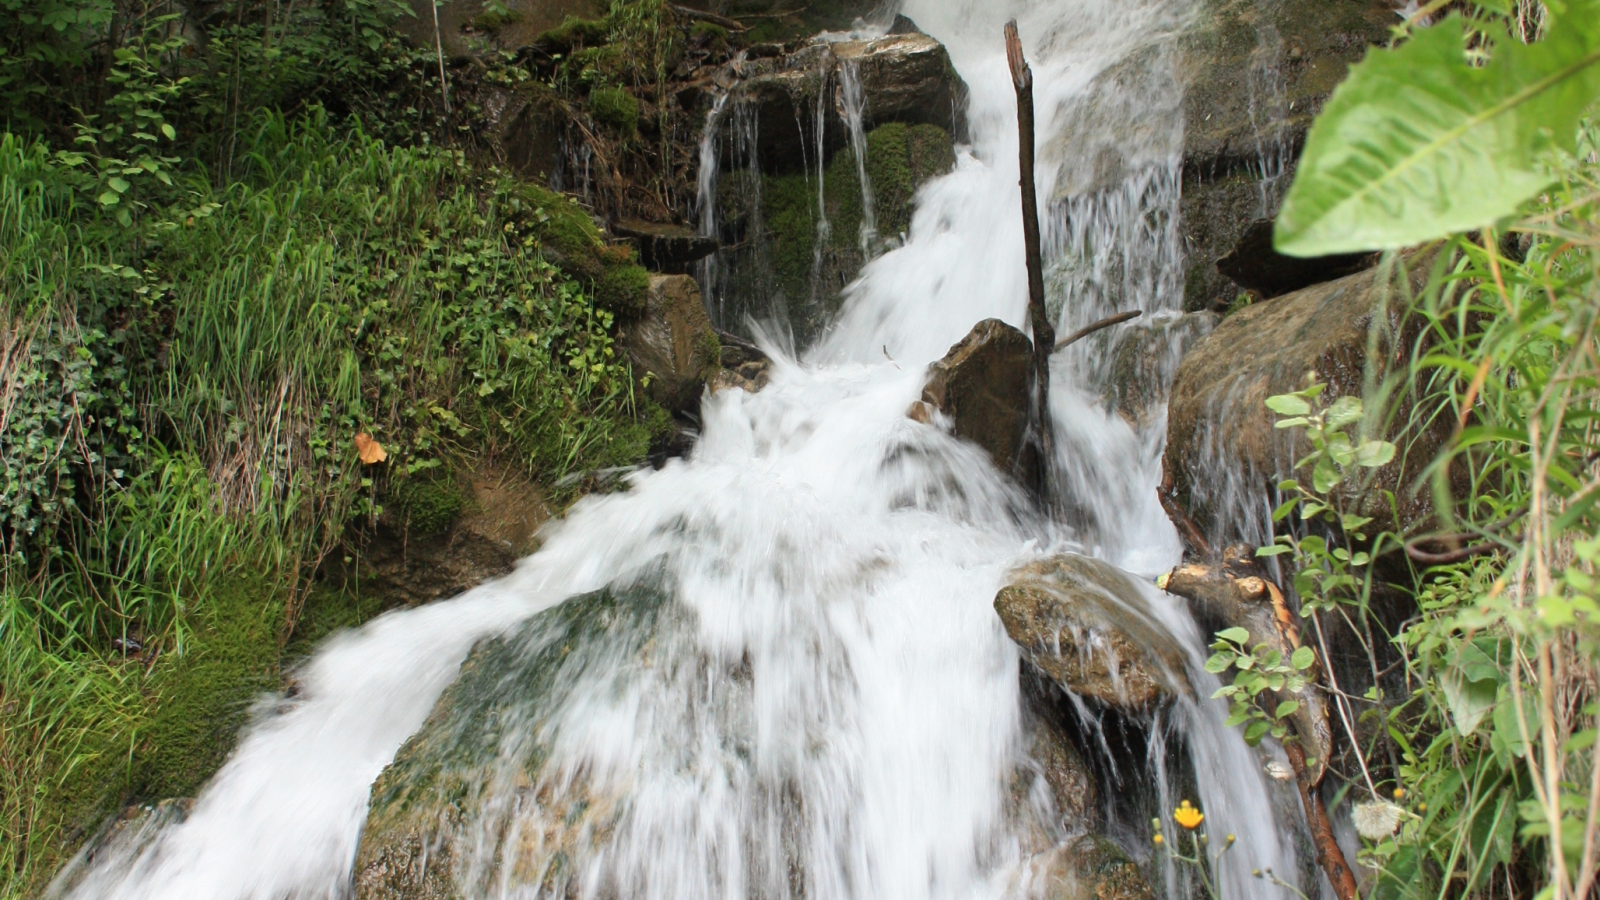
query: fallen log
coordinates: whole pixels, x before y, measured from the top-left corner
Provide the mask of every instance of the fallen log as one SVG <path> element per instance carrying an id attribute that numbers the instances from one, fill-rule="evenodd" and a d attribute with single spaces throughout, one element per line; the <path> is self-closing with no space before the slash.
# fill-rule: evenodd
<path id="1" fill-rule="evenodd" d="M 1114 325 L 1139 317 L 1143 311 L 1135 310 L 1117 314 L 1098 321 L 1079 330 L 1056 342 L 1054 349 L 1058 351 L 1094 333 Z"/>

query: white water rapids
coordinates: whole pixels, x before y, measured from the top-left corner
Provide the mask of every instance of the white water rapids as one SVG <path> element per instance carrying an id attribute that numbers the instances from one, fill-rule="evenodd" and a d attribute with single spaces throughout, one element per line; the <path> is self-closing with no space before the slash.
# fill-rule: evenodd
<path id="1" fill-rule="evenodd" d="M 232 756 L 180 823 L 156 818 L 103 851 L 60 887 L 74 900 L 312 900 L 347 896 L 372 784 L 455 678 L 471 647 L 578 593 L 653 579 L 666 581 L 683 612 L 681 627 L 653 643 L 648 665 L 628 664 L 573 685 L 538 737 L 549 750 L 545 778 L 578 777 L 626 800 L 608 837 L 574 865 L 573 896 L 660 900 L 1003 898 L 1028 895 L 1025 850 L 1005 814 L 1007 785 L 1024 752 L 1018 657 L 991 605 L 1011 568 L 1063 548 L 1099 556 L 1143 578 L 1147 615 L 1190 649 L 1189 676 L 1204 699 L 1216 682 L 1201 670 L 1202 636 L 1179 602 L 1147 585 L 1150 577 L 1178 562 L 1182 548 L 1155 500 L 1165 414 L 1134 426 L 1106 408 L 1103 379 L 1111 341 L 1088 341 L 1056 356 L 1050 401 L 1058 431 L 1057 485 L 1070 522 L 1046 522 L 979 450 L 905 416 L 927 368 L 984 317 L 1025 326 L 1026 289 L 1017 183 L 1015 108 L 1000 31 L 1016 15 L 1035 71 L 1041 138 L 1041 198 L 1073 194 L 1047 211 L 1052 291 L 1063 333 L 1122 308 L 1146 311 L 1134 329 L 1160 330 L 1179 307 L 1176 205 L 1182 125 L 1170 46 L 1188 14 L 1186 0 L 909 0 L 904 11 L 946 45 L 971 91 L 970 145 L 951 174 L 924 187 L 906 243 L 874 260 L 849 290 L 840 320 L 801 360 L 777 358 L 771 384 L 755 396 L 727 390 L 704 401 L 702 437 L 688 458 L 633 476 L 628 491 L 582 500 L 514 574 L 451 600 L 395 613 L 329 641 L 299 675 L 297 696 L 266 701 Z M 1249 873 L 1268 866 L 1292 881 L 1300 872 L 1282 805 L 1257 756 L 1223 720 L 1222 701 L 1179 699 L 1151 742 L 1149 767 L 1164 771 L 1167 729 L 1185 752 L 1211 832 L 1240 838 L 1217 872 L 1222 897 L 1290 896 Z M 460 885 L 466 896 L 542 897 L 540 883 L 521 883 L 501 872 Z M 705 660 L 746 672 L 740 691 L 705 682 Z M 1099 75 L 1128 60 L 1141 75 L 1110 88 Z M 1156 866 L 1154 882 L 1170 896 L 1184 890 L 1182 877 Z M 1156 340 L 1169 374 L 1179 349 Z M 1176 802 L 1162 777 L 1160 804 Z M 785 872 L 778 846 L 799 864 Z"/>

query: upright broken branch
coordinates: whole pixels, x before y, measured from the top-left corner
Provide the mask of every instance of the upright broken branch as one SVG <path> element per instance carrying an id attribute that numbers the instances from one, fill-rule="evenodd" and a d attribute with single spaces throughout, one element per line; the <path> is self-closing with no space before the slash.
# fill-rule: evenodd
<path id="1" fill-rule="evenodd" d="M 1012 19 L 1005 27 L 1007 56 L 1017 96 L 1019 135 L 1019 162 L 1024 238 L 1029 291 L 1029 312 L 1033 343 L 1036 393 L 1033 422 L 1041 456 L 1041 477 L 1047 486 L 1052 457 L 1053 434 L 1048 405 L 1049 359 L 1055 348 L 1055 333 L 1046 311 L 1040 244 L 1040 231 L 1034 171 L 1035 135 L 1032 73 L 1024 57 L 1016 22 Z"/>

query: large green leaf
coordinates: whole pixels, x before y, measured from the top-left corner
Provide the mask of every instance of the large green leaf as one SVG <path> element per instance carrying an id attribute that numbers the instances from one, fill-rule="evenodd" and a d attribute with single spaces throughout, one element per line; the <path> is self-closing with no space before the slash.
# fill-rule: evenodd
<path id="1" fill-rule="evenodd" d="M 1372 51 L 1337 89 L 1312 127 L 1297 175 L 1277 221 L 1274 242 L 1281 253 L 1303 256 L 1397 248 L 1487 225 L 1507 215 L 1550 183 L 1545 156 L 1553 147 L 1572 148 L 1579 119 L 1600 94 L 1600 0 L 1548 0 L 1551 18 L 1548 38 L 1526 46 L 1500 31 L 1489 32 L 1493 45 L 1487 65 L 1473 66 L 1466 55 L 1466 22 L 1458 15 L 1417 33 L 1400 47 Z"/>

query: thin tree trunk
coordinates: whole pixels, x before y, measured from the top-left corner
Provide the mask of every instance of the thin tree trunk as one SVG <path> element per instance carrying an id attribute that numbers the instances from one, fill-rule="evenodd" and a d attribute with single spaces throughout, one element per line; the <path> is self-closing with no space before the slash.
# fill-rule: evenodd
<path id="1" fill-rule="evenodd" d="M 1040 231 L 1034 171 L 1035 133 L 1032 73 L 1024 57 L 1016 23 L 1014 19 L 1005 26 L 1007 56 L 1017 96 L 1019 134 L 1019 164 L 1024 236 L 1029 292 L 1029 312 L 1034 352 L 1035 383 L 1034 424 L 1037 444 L 1041 455 L 1040 466 L 1041 493 L 1048 497 L 1049 474 L 1053 459 L 1053 433 L 1048 403 L 1049 391 L 1049 360 L 1055 346 L 1054 330 L 1046 311 L 1040 244 Z"/>
<path id="2" fill-rule="evenodd" d="M 1283 747 L 1295 773 L 1306 817 L 1311 833 L 1317 861 L 1329 879 L 1338 900 L 1360 900 L 1355 878 L 1335 838 L 1332 826 L 1316 785 L 1311 783 L 1303 750 L 1296 741 L 1285 741 Z"/>

